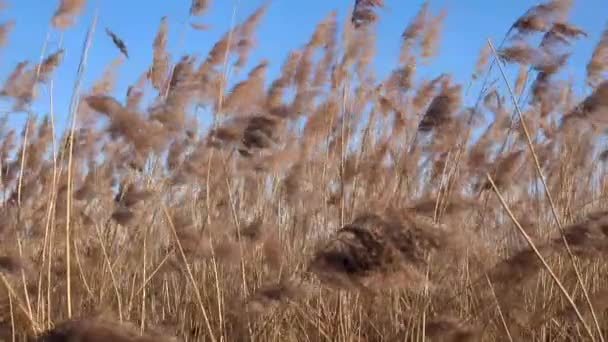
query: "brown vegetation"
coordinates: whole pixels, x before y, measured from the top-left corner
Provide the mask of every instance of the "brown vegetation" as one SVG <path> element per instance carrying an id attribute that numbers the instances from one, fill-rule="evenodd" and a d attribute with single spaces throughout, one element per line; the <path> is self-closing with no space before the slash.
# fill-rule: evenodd
<path id="1" fill-rule="evenodd" d="M 457 83 L 447 72 L 423 80 L 416 68 L 437 54 L 445 11 L 432 14 L 427 2 L 413 16 L 402 35 L 398 63 L 384 80 L 373 76 L 374 24 L 388 7 L 381 0 L 357 0 L 349 17 L 341 26 L 334 11 L 320 21 L 309 40 L 287 54 L 279 75 L 268 75 L 269 60 L 249 61 L 256 42 L 255 31 L 270 4 L 263 5 L 223 35 L 202 60 L 186 54 L 173 64 L 167 47 L 170 28 L 165 17 L 152 37 L 152 63 L 121 97 L 112 90 L 123 55 L 134 54 L 114 32 L 106 30 L 118 50 L 96 82 L 82 94 L 65 132 L 57 132 L 54 111 L 46 117 L 29 116 L 23 128 L 11 128 L 6 117 L 0 123 L 0 340 L 63 341 L 381 341 L 412 340 L 449 341 L 542 341 L 603 340 L 608 333 L 608 223 L 605 133 L 608 122 L 607 28 L 583 69 L 591 89 L 583 99 L 574 97 L 574 84 L 561 79 L 561 72 L 578 40 L 588 38 L 585 31 L 567 20 L 572 1 L 552 0 L 536 5 L 513 22 L 503 45 L 483 47 L 471 78 L 484 82 L 475 107 L 464 106 L 465 85 Z M 60 50 L 47 54 L 37 63 L 19 62 L 5 78 L 0 94 L 17 111 L 28 110 L 42 91 L 54 77 L 64 52 Z M 51 21 L 54 26 L 66 30 L 85 7 L 85 1 L 62 0 Z M 9 48 L 14 22 L 0 23 L 0 47 Z M 208 10 L 210 1 L 191 1 L 190 15 L 201 16 Z M 227 78 L 230 62 L 237 73 L 251 62 L 252 67 L 238 83 Z M 209 131 L 200 130 L 201 108 L 212 109 Z M 487 82 L 494 75 L 502 82 Z"/>

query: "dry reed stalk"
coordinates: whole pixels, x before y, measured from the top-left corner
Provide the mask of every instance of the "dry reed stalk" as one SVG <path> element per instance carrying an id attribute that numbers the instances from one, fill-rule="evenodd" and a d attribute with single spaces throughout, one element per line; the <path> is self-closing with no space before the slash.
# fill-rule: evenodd
<path id="1" fill-rule="evenodd" d="M 381 339 L 425 335 L 429 315 L 437 312 L 487 323 L 483 338 L 491 340 L 507 338 L 498 316 L 514 338 L 561 340 L 583 338 L 576 314 L 559 314 L 564 302 L 554 282 L 537 274 L 544 268 L 531 248 L 518 253 L 519 239 L 491 228 L 502 226 L 503 216 L 496 208 L 499 201 L 486 201 L 483 207 L 465 200 L 471 189 L 489 168 L 509 169 L 498 164 L 520 151 L 525 138 L 542 166 L 542 177 L 532 175 L 532 167 L 521 168 L 522 183 L 505 181 L 514 202 L 511 209 L 524 229 L 545 227 L 550 218 L 553 203 L 567 221 L 578 215 L 579 209 L 602 204 L 598 194 L 604 186 L 603 166 L 593 168 L 593 151 L 602 150 L 600 129 L 583 135 L 570 128 L 602 127 L 604 87 L 601 83 L 575 108 L 572 86 L 558 80 L 566 44 L 581 31 L 554 14 L 546 17 L 539 57 L 520 69 L 541 74 L 532 81 L 529 95 L 525 79 L 517 101 L 520 106 L 530 98 L 529 108 L 519 108 L 528 121 L 510 122 L 506 99 L 485 79 L 480 96 L 483 106 L 471 109 L 457 103 L 444 123 L 430 129 L 437 136 L 415 135 L 419 115 L 442 107 L 429 104 L 451 85 L 445 75 L 412 88 L 416 61 L 412 53 L 378 86 L 368 66 L 373 50 L 372 28 L 354 30 L 346 19 L 349 41 L 337 42 L 333 18 L 318 28 L 304 47 L 288 56 L 282 73 L 262 96 L 240 96 L 233 106 L 246 115 L 218 119 L 210 133 L 199 134 L 189 116 L 191 104 L 227 109 L 222 95 L 227 81 L 220 76 L 223 49 L 237 59 L 237 42 L 222 42 L 217 65 L 209 58 L 199 67 L 192 56 L 184 56 L 162 83 L 164 94 L 148 103 L 141 77 L 129 90 L 126 100 L 109 98 L 113 82 L 98 81 L 86 98 L 73 139 L 73 190 L 65 182 L 70 140 L 50 157 L 48 131 L 54 121 L 32 120 L 26 124 L 28 142 L 16 141 L 2 128 L 0 179 L 5 200 L 0 205 L 0 240 L 19 229 L 24 255 L 44 266 L 46 275 L 40 275 L 37 307 L 32 308 L 34 319 L 46 327 L 65 316 L 66 267 L 63 232 L 54 230 L 65 223 L 66 204 L 71 196 L 72 254 L 80 273 L 72 282 L 73 316 L 93 310 L 117 311 L 112 292 L 125 297 L 118 307 L 125 321 L 136 320 L 139 330 L 156 325 L 167 326 L 183 339 L 196 339 L 208 335 L 190 279 L 185 284 L 179 280 L 189 272 L 170 254 L 180 248 L 161 234 L 157 240 L 141 234 L 146 230 L 161 232 L 142 184 L 158 183 L 161 200 L 193 220 L 184 227 L 173 217 L 176 231 L 205 305 L 216 306 L 209 318 L 218 340 L 247 339 L 246 324 L 250 339 Z M 436 251 L 418 267 L 372 272 L 364 276 L 332 276 L 367 291 L 353 295 L 321 288 L 306 299 L 290 287 L 276 287 L 260 300 L 262 312 L 289 301 L 288 310 L 275 310 L 261 322 L 246 322 L 230 309 L 230 298 L 253 288 L 269 277 L 283 286 L 287 274 L 299 272 L 316 239 L 358 216 L 362 208 L 373 211 L 406 202 L 415 221 L 429 215 L 446 224 L 468 243 L 468 250 Z M 563 285 L 589 304 L 595 297 L 581 295 L 577 280 L 592 294 L 604 285 L 603 268 L 589 262 L 607 253 L 602 218 L 585 225 L 565 226 L 561 235 L 554 237 L 535 236 L 533 241 L 545 259 L 555 259 Z M 0 335 L 13 332 L 16 340 L 30 328 L 14 297 L 3 296 L 0 304 L 11 316 L 0 314 Z M 464 142 L 454 151 L 454 133 L 464 129 L 463 116 L 470 116 L 469 129 L 482 127 L 478 119 L 490 113 L 492 121 L 478 141 Z M 499 305 L 497 313 L 489 291 L 468 291 L 471 279 L 481 277 L 477 268 L 488 269 Z M 362 244 L 346 228 L 335 247 L 347 252 Z M 230 215 L 243 242 L 236 246 L 232 228 L 222 240 L 221 218 Z M 44 70 L 43 60 L 16 73 L 22 85 L 31 82 L 34 69 Z M 536 182 L 545 176 L 556 202 L 545 203 Z M 564 239 L 580 270 L 579 274 L 562 258 Z M 14 206 L 20 164 L 23 171 L 20 209 Z M 280 230 L 276 236 L 254 223 L 259 216 Z M 32 105 L 31 86 L 20 92 L 11 97 Z M 390 289 L 405 283 L 422 291 L 418 296 Z M 575 301 L 588 323 L 594 312 Z M 99 229 L 106 255 L 91 230 L 93 224 Z M 439 339 L 455 338 L 447 330 L 434 336 Z M 240 261 L 241 275 L 227 272 Z M 477 301 L 491 310 L 478 315 Z M 42 221 L 46 220 L 44 241 L 39 237 Z M 383 221 L 404 221 L 381 214 Z M 26 279 L 27 294 L 36 287 Z M 85 111 L 100 113 L 82 120 Z M 231 33 L 240 40 L 241 26 Z M 467 168 L 457 167 L 464 155 Z M 109 127 L 99 125 L 109 117 Z M 506 303 L 514 298 L 521 306 Z M 555 58 L 543 58 L 554 50 Z M 513 256 L 500 260 L 502 253 Z"/>
<path id="2" fill-rule="evenodd" d="M 26 277 L 26 271 L 28 267 L 24 264 L 19 267 L 20 269 L 21 280 L 23 287 L 24 297 L 27 307 L 29 316 L 34 318 L 32 307 L 32 303 L 30 299 Z M 17 242 L 19 254 L 19 257 L 22 261 L 24 257 L 22 243 L 22 238 L 17 234 Z"/>
<path id="3" fill-rule="evenodd" d="M 47 30 L 47 35 L 42 47 L 39 64 L 37 66 L 34 80 L 34 84 L 39 80 L 43 71 L 44 73 L 43 78 L 47 78 L 49 75 L 58 64 L 64 50 L 59 49 L 56 53 L 51 55 L 45 59 L 44 58 L 46 51 L 49 38 L 49 33 Z M 48 141 L 44 142 L 42 141 L 47 139 L 41 136 L 51 134 L 46 138 L 50 137 L 54 144 L 54 133 L 53 135 L 54 126 L 52 117 L 51 116 L 50 127 L 50 132 L 46 129 L 44 135 L 42 132 L 42 126 L 38 134 L 38 143 L 43 143 L 45 147 L 39 146 L 33 146 L 33 150 L 37 150 L 33 154 L 38 156 L 34 158 L 38 160 L 35 163 L 30 157 L 29 164 L 33 167 L 40 163 L 40 153 L 44 152 L 41 150 L 46 148 Z M 21 157 L 22 161 L 19 175 L 18 186 L 18 203 L 21 203 L 21 201 L 23 174 L 26 164 L 26 145 L 28 134 L 25 134 L 23 144 L 23 148 Z M 32 312 L 24 274 L 22 271 L 22 281 L 23 281 L 26 298 L 31 315 Z M 42 281 L 40 276 L 39 286 Z M 40 301 L 40 291 L 38 294 Z M 44 122 L 48 124 L 48 120 Z M 15 74 L 10 75 L 15 77 Z M 43 247 L 46 248 L 46 243 Z"/>
<path id="4" fill-rule="evenodd" d="M 509 330 L 509 328 L 507 324 L 499 301 L 495 292 L 494 287 L 492 284 L 491 280 L 486 275 L 486 279 L 489 286 L 491 290 L 498 309 L 501 321 L 506 333 L 509 340 L 509 341 L 513 342 L 513 339 Z"/>
<path id="5" fill-rule="evenodd" d="M 9 281 L 2 271 L 0 274 L 0 279 L 7 290 L 9 294 L 11 301 L 16 299 L 17 305 L 22 312 L 28 320 L 30 327 L 34 333 L 41 331 L 40 326 L 29 313 L 28 309 L 24 305 L 11 285 Z"/>
<path id="6" fill-rule="evenodd" d="M 122 324 L 123 320 L 122 299 L 119 292 L 118 283 L 116 279 L 110 259 L 102 236 L 98 226 L 95 224 L 95 229 L 99 243 L 101 247 L 103 253 L 103 257 L 109 272 L 112 280 L 112 284 L 114 289 L 118 305 L 118 312 L 119 320 Z"/>
<path id="7" fill-rule="evenodd" d="M 72 194 L 73 158 L 74 136 L 77 119 L 77 110 L 80 97 L 79 93 L 80 89 L 80 84 L 82 80 L 88 57 L 88 53 L 92 42 L 92 36 L 97 23 L 97 14 L 96 12 L 85 39 L 77 73 L 77 77 L 74 85 L 70 110 L 70 117 L 71 119 L 68 142 L 68 159 L 67 182 L 66 211 L 65 236 L 66 260 L 66 282 L 67 306 L 68 318 L 72 317 L 71 266 L 71 224 Z"/>
<path id="8" fill-rule="evenodd" d="M 544 269 L 549 273 L 551 277 L 575 312 L 579 321 L 584 327 L 586 332 L 592 340 L 596 339 L 590 329 L 572 298 L 561 282 L 540 252 L 532 240 L 514 216 L 495 184 L 491 176 L 487 173 L 487 178 L 500 201 L 503 207 L 526 241 L 531 249 L 542 264 Z"/>
<path id="9" fill-rule="evenodd" d="M 220 85 L 218 94 L 215 105 L 215 109 L 213 116 L 213 120 L 212 129 L 216 129 L 218 124 L 218 114 L 221 113 L 224 100 L 224 84 L 228 77 L 228 59 L 233 41 L 233 36 L 235 27 L 236 6 L 233 11 L 230 28 L 228 32 L 213 46 L 206 60 L 201 66 L 198 71 L 198 74 L 203 74 L 203 75 L 216 65 L 223 62 L 223 68 L 220 80 Z M 207 187 L 205 194 L 205 198 L 207 213 L 206 222 L 211 225 L 211 215 L 209 214 L 211 209 L 211 192 L 210 187 Z M 215 150 L 212 148 L 207 161 L 206 183 L 210 185 L 211 173 L 211 166 Z M 219 56 L 223 56 L 223 58 L 218 58 Z"/>
<path id="10" fill-rule="evenodd" d="M 206 328 L 208 329 L 209 336 L 213 342 L 217 341 L 216 340 L 213 330 L 211 327 L 206 308 L 203 303 L 201 294 L 197 283 L 194 278 L 190 265 L 188 261 L 184 250 L 180 241 L 174 224 L 170 214 L 169 214 L 168 210 L 164 204 L 160 204 L 171 229 L 174 238 L 175 238 L 180 254 L 183 263 L 186 269 L 189 279 L 190 283 L 197 298 L 198 304 L 205 321 Z"/>
<path id="11" fill-rule="evenodd" d="M 54 211 L 55 207 L 58 181 L 57 181 L 59 173 L 57 162 L 56 129 L 55 130 L 54 111 L 54 81 L 52 78 L 49 85 L 49 97 L 50 117 L 52 152 L 52 157 L 53 169 L 51 183 L 51 190 L 49 196 L 50 200 L 48 206 L 47 215 L 45 219 L 45 229 L 43 247 L 42 267 L 44 267 L 45 261 L 48 257 L 47 271 L 46 273 L 47 279 L 47 287 L 46 300 L 47 312 L 41 313 L 41 317 L 47 314 L 47 327 L 50 326 L 51 318 L 51 277 L 52 253 L 54 226 Z M 40 300 L 42 303 L 42 276 L 43 272 L 41 270 L 39 285 L 40 283 L 39 294 Z"/>
<path id="12" fill-rule="evenodd" d="M 572 265 L 574 268 L 578 281 L 582 288 L 589 307 L 594 319 L 595 326 L 599 334 L 601 342 L 604 340 L 601 330 L 591 302 L 590 302 L 588 294 L 583 282 L 579 271 L 567 241 L 564 236 L 563 228 L 561 222 L 557 213 L 555 204 L 552 196 L 549 190 L 536 153 L 529 133 L 524 120 L 523 116 L 509 82 L 500 63 L 499 64 L 499 68 L 501 72 L 503 79 L 507 86 L 511 98 L 518 115 L 527 140 L 528 146 L 533 157 L 538 175 L 542 182 L 545 194 L 549 201 L 552 214 L 557 224 L 562 236 L 562 240 L 567 251 Z M 498 56 L 496 51 L 491 41 L 488 39 L 488 43 L 495 57 Z M 593 336 L 589 330 L 588 332 L 593 340 Z M 583 319 L 579 314 L 579 318 Z"/>

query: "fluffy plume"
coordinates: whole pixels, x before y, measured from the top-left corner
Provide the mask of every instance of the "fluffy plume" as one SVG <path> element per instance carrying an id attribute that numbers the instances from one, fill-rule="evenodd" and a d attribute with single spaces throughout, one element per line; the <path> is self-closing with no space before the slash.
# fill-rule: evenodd
<path id="1" fill-rule="evenodd" d="M 190 9 L 190 14 L 194 16 L 199 16 L 206 12 L 210 4 L 210 0 L 192 0 L 191 6 Z"/>
<path id="2" fill-rule="evenodd" d="M 419 131 L 423 132 L 427 132 L 433 129 L 449 123 L 452 115 L 459 107 L 461 99 L 461 85 L 456 85 L 452 86 L 446 85 L 442 90 L 440 94 L 433 99 L 418 127 Z"/>
<path id="3" fill-rule="evenodd" d="M 422 273 L 427 264 L 429 255 L 448 246 L 447 233 L 439 228 L 431 226 L 412 217 L 404 216 L 401 220 L 393 217 L 383 217 L 373 214 L 359 216 L 351 223 L 341 228 L 332 239 L 318 250 L 311 263 L 311 270 L 323 280 L 329 284 L 348 287 L 365 285 L 370 280 L 396 275 L 401 277 L 404 282 L 396 285 L 414 288 L 423 285 L 424 278 Z"/>
<path id="4" fill-rule="evenodd" d="M 34 62 L 11 58 L 0 92 L 5 101 L 0 126 L 0 341 L 165 341 L 168 334 L 181 341 L 411 340 L 448 341 L 571 341 L 596 338 L 606 330 L 608 234 L 605 194 L 608 190 L 607 99 L 605 31 L 587 66 L 587 87 L 567 73 L 580 71 L 579 61 L 569 59 L 581 42 L 599 34 L 584 23 L 573 24 L 567 19 L 571 0 L 545 0 L 519 18 L 499 48 L 500 62 L 515 83 L 516 100 L 525 120 L 529 141 L 499 69 L 489 70 L 490 48 L 484 43 L 468 86 L 455 83 L 450 70 L 421 68 L 437 53 L 446 12 L 432 12 L 429 0 L 413 10 L 401 37 L 400 57 L 380 76 L 373 67 L 378 38 L 373 29 L 385 2 L 359 0 L 346 18 L 332 11 L 310 27 L 312 34 L 295 49 L 269 61 L 254 53 L 257 30 L 269 5 L 267 1 L 209 45 L 205 40 L 195 51 L 210 49 L 207 55 L 169 51 L 167 17 L 150 36 L 154 41 L 150 65 L 141 66 L 128 61 L 127 46 L 113 31 L 105 31 L 118 50 L 100 69 L 88 62 L 74 113 L 67 113 L 55 79 L 75 76 L 81 50 L 67 51 L 75 65 L 59 69 L 64 58 L 54 34 L 49 39 L 46 54 Z M 84 9 L 84 2 L 59 1 L 55 28 L 66 29 Z M 200 30 L 211 1 L 187 1 L 191 13 L 184 24 Z M 117 81 L 123 61 L 135 79 Z M 11 23 L 0 24 L 0 44 L 5 42 Z M 542 258 L 522 238 L 520 228 L 529 236 Z M 74 114 L 74 127 L 56 118 Z M 498 192 L 485 180 L 490 173 Z M 561 286 L 547 272 L 551 268 Z"/>
<path id="5" fill-rule="evenodd" d="M 152 84 L 156 89 L 161 90 L 162 88 L 168 73 L 169 63 L 169 58 L 166 51 L 168 26 L 166 17 L 163 17 L 162 19 L 153 44 L 153 63 L 151 68 L 149 77 Z"/>
<path id="6" fill-rule="evenodd" d="M 591 85 L 595 85 L 602 80 L 602 74 L 608 70 L 608 26 L 607 24 L 601 36 L 600 40 L 595 47 L 591 58 L 586 67 L 587 73 L 587 80 Z"/>
<path id="7" fill-rule="evenodd" d="M 235 67 L 240 68 L 245 64 L 251 50 L 255 45 L 254 32 L 263 16 L 266 12 L 268 5 L 269 4 L 265 3 L 255 10 L 238 28 L 236 32 L 239 35 L 233 37 L 238 57 L 237 61 L 235 63 Z"/>
<path id="8" fill-rule="evenodd" d="M 421 48 L 421 54 L 423 58 L 429 58 L 433 57 L 436 53 L 440 42 L 440 35 L 443 23 L 447 14 L 447 11 L 441 11 L 438 15 L 431 19 L 426 27 L 422 37 Z"/>
<path id="9" fill-rule="evenodd" d="M 64 29 L 68 27 L 73 25 L 75 17 L 79 15 L 82 10 L 84 9 L 86 2 L 85 0 L 60 0 L 59 6 L 55 12 L 52 18 L 52 25 L 57 28 Z"/>
<path id="10" fill-rule="evenodd" d="M 384 0 L 356 0 L 352 13 L 351 20 L 355 28 L 367 25 L 376 21 L 378 17 L 374 11 L 374 7 L 384 7 Z"/>
<path id="11" fill-rule="evenodd" d="M 427 20 L 429 3 L 425 1 L 421 6 L 417 14 L 414 18 L 409 24 L 404 31 L 401 36 L 405 42 L 415 39 L 424 32 L 426 25 Z"/>
<path id="12" fill-rule="evenodd" d="M 537 32 L 544 32 L 549 30 L 554 21 L 562 19 L 570 8 L 571 4 L 571 0 L 553 0 L 542 3 L 531 8 L 521 17 L 516 20 L 512 27 L 521 33 L 526 34 Z"/>
<path id="13" fill-rule="evenodd" d="M 0 24 L 0 47 L 4 46 L 7 42 L 9 33 L 15 25 L 15 21 L 10 21 Z"/>
<path id="14" fill-rule="evenodd" d="M 479 54 L 478 57 L 475 67 L 475 71 L 473 75 L 475 79 L 480 77 L 485 71 L 491 52 L 491 50 L 488 44 L 484 44 L 484 45 Z"/>

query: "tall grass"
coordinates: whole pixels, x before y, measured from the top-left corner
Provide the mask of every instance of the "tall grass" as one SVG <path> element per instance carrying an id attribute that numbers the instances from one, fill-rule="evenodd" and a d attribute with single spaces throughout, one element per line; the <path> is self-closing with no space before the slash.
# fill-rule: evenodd
<path id="1" fill-rule="evenodd" d="M 1 121 L 0 166 L 0 340 L 65 341 L 301 341 L 499 341 L 603 341 L 608 331 L 607 271 L 608 227 L 605 131 L 608 111 L 608 27 L 583 68 L 589 95 L 576 99 L 573 83 L 562 80 L 560 72 L 586 31 L 567 20 L 571 1 L 552 0 L 534 6 L 514 20 L 502 42 L 489 42 L 481 51 L 470 81 L 482 83 L 477 103 L 468 107 L 462 101 L 471 84 L 458 84 L 448 72 L 417 82 L 416 65 L 435 56 L 446 11 L 433 13 L 426 2 L 403 30 L 399 61 L 387 78 L 378 80 L 371 66 L 375 53 L 375 26 L 383 0 L 357 0 L 344 24 L 332 12 L 316 25 L 313 35 L 298 49 L 287 52 L 279 75 L 268 81 L 268 60 L 258 61 L 243 80 L 228 88 L 229 69 L 242 70 L 255 46 L 255 31 L 269 4 L 264 4 L 241 22 L 233 25 L 202 60 L 186 55 L 173 65 L 167 50 L 169 23 L 163 18 L 153 41 L 153 63 L 121 99 L 113 96 L 118 64 L 136 52 L 110 27 L 105 31 L 116 47 L 117 56 L 90 89 L 75 87 L 67 131 L 55 131 L 53 82 L 64 51 L 44 52 L 39 64 L 19 63 L 5 79 L 0 93 L 15 111 L 29 111 L 42 86 L 50 90 L 50 115 L 41 118 L 31 112 L 23 128 L 10 127 L 7 116 Z M 84 1 L 61 0 L 51 22 L 58 29 L 68 30 L 85 7 Z M 0 25 L 0 44 L 9 49 L 12 21 Z M 189 10 L 192 17 L 204 15 L 210 2 L 194 0 Z M 212 112 L 213 122 L 207 131 L 199 128 L 202 109 Z M 79 70 L 84 72 L 91 40 L 85 40 Z M 508 66 L 520 69 L 513 80 L 505 71 Z M 192 29 L 205 29 L 204 23 L 192 23 Z"/>

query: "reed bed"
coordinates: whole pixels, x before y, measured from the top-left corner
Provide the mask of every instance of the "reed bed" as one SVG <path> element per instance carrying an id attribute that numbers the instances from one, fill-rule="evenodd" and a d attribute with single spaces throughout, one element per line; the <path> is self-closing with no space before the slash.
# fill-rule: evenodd
<path id="1" fill-rule="evenodd" d="M 608 26 L 582 69 L 588 91 L 581 98 L 561 72 L 580 39 L 589 39 L 583 24 L 568 21 L 572 1 L 550 0 L 534 6 L 513 21 L 502 42 L 484 42 L 470 81 L 482 84 L 474 106 L 462 101 L 470 85 L 457 83 L 448 71 L 428 79 L 417 77 L 417 66 L 431 61 L 437 52 L 446 11 L 433 12 L 426 2 L 405 26 L 394 70 L 383 80 L 374 75 L 375 29 L 385 1 L 357 0 L 342 24 L 334 11 L 318 22 L 310 39 L 286 55 L 279 74 L 270 78 L 267 60 L 254 61 L 251 70 L 244 70 L 256 45 L 256 29 L 271 4 L 266 3 L 232 26 L 203 58 L 185 55 L 173 62 L 167 49 L 170 27 L 165 17 L 150 35 L 154 50 L 151 64 L 121 97 L 113 90 L 122 62 L 135 53 L 116 29 L 104 28 L 117 53 L 90 88 L 76 88 L 65 131 L 58 131 L 53 108 L 48 115 L 32 113 L 31 106 L 47 88 L 53 106 L 53 81 L 65 51 L 45 51 L 38 62 L 22 61 L 4 79 L 0 94 L 13 111 L 30 113 L 23 127 L 11 127 L 7 113 L 0 123 L 0 341 L 544 341 L 603 340 L 608 333 L 608 235 L 606 118 L 608 114 Z M 54 29 L 69 30 L 85 9 L 85 0 L 60 0 L 50 23 Z M 189 29 L 203 29 L 210 1 L 192 0 Z M 11 33 L 19 22 L 0 23 L 0 46 L 9 50 Z M 87 37 L 79 66 L 79 78 L 84 73 L 91 44 Z M 240 82 L 230 82 L 229 68 L 245 75 Z M 205 130 L 200 123 L 203 114 L 211 123 Z M 88 32 L 98 29 L 94 19 Z"/>

